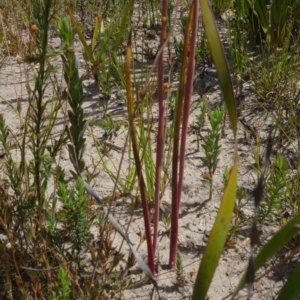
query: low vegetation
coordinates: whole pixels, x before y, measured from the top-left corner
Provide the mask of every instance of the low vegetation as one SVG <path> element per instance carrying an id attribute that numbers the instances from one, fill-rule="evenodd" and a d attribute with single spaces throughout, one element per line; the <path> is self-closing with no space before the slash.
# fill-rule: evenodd
<path id="1" fill-rule="evenodd" d="M 184 179 L 187 136 L 195 132 L 199 162 L 206 171 L 196 179 L 202 192 L 207 194 L 206 206 L 210 206 L 215 195 L 221 198 L 203 254 L 197 267 L 192 299 L 205 299 L 224 249 L 232 246 L 240 239 L 242 226 L 248 226 L 250 244 L 247 269 L 231 296 L 233 300 L 246 285 L 249 300 L 257 279 L 256 271 L 262 267 L 284 247 L 291 252 L 278 265 L 299 255 L 300 193 L 300 105 L 299 73 L 300 5 L 298 1 L 239 0 L 213 1 L 211 8 L 206 0 L 159 1 L 155 0 L 62 0 L 43 0 L 21 1 L 10 0 L 0 3 L 0 70 L 15 61 L 25 81 L 26 99 L 16 98 L 15 103 L 0 94 L 1 100 L 14 114 L 19 131 L 12 129 L 5 113 L 0 113 L 0 299 L 114 299 L 135 285 L 129 272 L 137 263 L 154 287 L 159 299 L 160 287 L 156 280 L 160 228 L 170 238 L 168 269 L 174 269 L 177 286 L 185 286 L 184 255 L 178 250 L 180 209 Z M 300 263 L 293 269 L 278 294 L 278 299 L 297 299 L 300 294 Z M 84 109 L 88 97 L 84 80 L 91 82 L 90 90 L 101 95 L 101 103 L 97 107 L 100 118 L 90 118 Z M 255 178 L 250 197 L 253 204 L 244 209 L 245 188 L 238 181 L 244 167 Z M 139 242 L 132 245 L 127 231 L 141 205 L 144 225 L 139 232 Z M 222 171 L 220 167 L 221 141 L 226 135 L 231 144 L 232 163 Z M 101 171 L 112 183 L 108 196 L 102 195 L 96 185 Z M 118 105 L 125 108 L 121 118 L 115 118 L 110 107 L 114 94 L 118 94 Z M 117 208 L 120 198 L 123 203 L 130 201 L 125 223 L 118 219 Z M 171 213 L 161 215 L 162 203 L 167 189 L 171 190 Z M 260 232 L 266 224 L 277 229 L 267 241 L 259 241 Z M 240 147 L 250 148 L 252 159 L 246 167 L 241 163 Z M 207 67 L 216 70 L 215 83 L 207 85 L 204 78 Z M 222 94 L 213 104 L 207 97 L 207 93 L 215 88 Z M 215 177 L 222 172 L 222 187 L 216 187 Z M 114 144 L 114 139 L 122 136 L 122 148 Z M 192 103 L 192 95 L 197 91 L 199 95 L 197 103 Z M 148 253 L 140 254 L 139 250 L 144 243 Z M 111 154 L 112 150 L 120 153 L 117 161 Z M 102 134 L 101 140 L 94 137 L 97 130 Z M 59 39 L 59 45 L 52 45 L 53 38 Z M 79 63 L 84 66 L 84 74 L 80 72 Z M 195 115 L 195 122 L 190 122 L 191 115 Z M 67 156 L 68 168 L 63 164 Z M 116 233 L 123 239 L 116 241 Z M 200 89 L 196 84 L 200 77 Z"/>

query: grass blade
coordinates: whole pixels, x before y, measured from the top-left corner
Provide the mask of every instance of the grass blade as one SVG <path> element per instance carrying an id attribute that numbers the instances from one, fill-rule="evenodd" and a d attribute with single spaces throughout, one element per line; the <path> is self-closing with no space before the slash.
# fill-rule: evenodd
<path id="1" fill-rule="evenodd" d="M 212 11 L 207 1 L 208 0 L 199 0 L 202 12 L 203 24 L 219 79 L 227 108 L 235 140 L 234 165 L 231 170 L 218 213 L 201 262 L 196 280 L 192 299 L 205 299 L 219 261 L 227 236 L 232 216 L 236 196 L 237 176 L 238 166 L 236 145 L 237 123 L 236 107 L 235 102 L 230 74 L 226 58 L 224 52 L 217 30 Z"/>
<path id="2" fill-rule="evenodd" d="M 88 61 L 94 64 L 95 62 L 93 55 L 89 47 L 79 26 L 75 19 L 73 12 L 69 9 L 68 11 L 69 17 L 70 15 L 71 22 L 74 27 L 75 30 L 78 35 L 79 38 L 84 48 L 86 54 L 88 58 Z"/>
<path id="3" fill-rule="evenodd" d="M 224 52 L 217 30 L 214 18 L 213 13 L 209 5 L 207 0 L 200 0 L 200 7 L 201 5 L 203 24 L 204 28 L 210 48 L 214 63 L 216 68 L 224 98 L 227 108 L 230 120 L 234 135 L 236 138 L 237 128 L 237 119 L 236 108 L 231 79 L 228 66 Z"/>
<path id="4" fill-rule="evenodd" d="M 288 280 L 283 287 L 277 299 L 278 300 L 295 299 L 299 299 L 297 298 L 300 294 L 300 287 L 299 283 L 300 273 L 300 263 L 298 263 L 296 267 L 290 276 Z"/>
<path id="5" fill-rule="evenodd" d="M 256 272 L 260 268 L 273 256 L 295 235 L 300 231 L 299 227 L 300 221 L 300 214 L 298 214 L 281 228 L 260 251 L 254 260 L 254 268 Z M 242 289 L 246 282 L 246 275 L 243 276 L 238 285 L 231 299 L 234 299 L 238 292 Z"/>
<path id="6" fill-rule="evenodd" d="M 194 287 L 194 290 L 192 300 L 198 300 L 205 299 L 216 268 L 227 237 L 228 230 L 230 225 L 235 200 L 237 179 L 237 170 L 238 164 L 236 160 L 235 163 L 230 173 L 226 188 L 223 197 L 220 208 L 217 216 L 210 236 L 199 269 Z"/>
<path id="7" fill-rule="evenodd" d="M 95 18 L 94 28 L 93 32 L 91 49 L 93 53 L 94 49 L 95 50 L 97 43 L 97 36 L 99 31 L 99 27 L 101 19 L 100 13 L 99 12 Z"/>

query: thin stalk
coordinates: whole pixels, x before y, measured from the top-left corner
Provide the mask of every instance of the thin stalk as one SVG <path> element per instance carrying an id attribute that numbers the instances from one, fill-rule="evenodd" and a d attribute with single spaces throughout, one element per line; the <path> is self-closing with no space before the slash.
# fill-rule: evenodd
<path id="1" fill-rule="evenodd" d="M 163 98 L 164 91 L 163 86 L 163 50 L 159 53 L 158 66 L 158 94 L 159 114 L 158 127 L 157 144 L 156 163 L 155 184 L 154 201 L 155 205 L 154 218 L 154 225 L 153 248 L 153 252 L 155 256 L 157 244 L 158 230 L 159 217 L 160 199 L 160 189 L 161 173 L 163 161 L 164 146 L 165 134 L 165 110 L 166 104 Z M 166 38 L 166 32 L 168 20 L 168 0 L 163 0 L 162 15 L 162 25 L 160 39 L 160 47 L 163 48 Z"/>
<path id="2" fill-rule="evenodd" d="M 178 221 L 179 211 L 180 197 L 178 200 L 178 163 L 179 153 L 180 131 L 180 126 L 182 113 L 183 101 L 183 97 L 185 92 L 186 82 L 186 69 L 188 53 L 188 49 L 189 35 L 192 19 L 194 12 L 194 5 L 192 5 L 190 11 L 188 19 L 185 30 L 184 39 L 183 50 L 181 62 L 180 80 L 178 94 L 177 102 L 175 111 L 174 140 L 173 154 L 172 175 L 172 208 L 171 225 L 170 242 L 170 246 L 169 267 L 172 268 L 174 267 L 176 259 L 177 246 L 178 232 Z"/>
<path id="3" fill-rule="evenodd" d="M 195 58 L 196 44 L 198 28 L 198 20 L 199 2 L 196 0 L 194 0 L 193 23 L 191 40 L 190 47 L 189 61 L 187 79 L 187 83 L 185 93 L 184 107 L 183 114 L 183 120 L 181 137 L 180 160 L 179 178 L 177 194 L 178 200 L 178 206 L 180 205 L 181 193 L 183 180 L 184 168 L 184 157 L 186 144 L 186 140 L 188 124 L 189 115 L 191 103 L 191 99 L 193 90 L 193 86 L 195 66 Z"/>
<path id="4" fill-rule="evenodd" d="M 126 49 L 125 67 L 126 81 L 127 103 L 129 121 L 133 152 L 136 165 L 137 174 L 138 178 L 138 183 L 140 188 L 143 210 L 144 222 L 146 235 L 148 254 L 148 264 L 151 271 L 154 275 L 155 268 L 154 261 L 154 255 L 153 251 L 151 233 L 149 212 L 146 193 L 146 187 L 142 172 L 141 162 L 139 157 L 139 153 L 137 137 L 136 129 L 134 121 L 134 111 L 132 95 L 131 82 L 130 73 L 131 51 L 131 31 Z"/>

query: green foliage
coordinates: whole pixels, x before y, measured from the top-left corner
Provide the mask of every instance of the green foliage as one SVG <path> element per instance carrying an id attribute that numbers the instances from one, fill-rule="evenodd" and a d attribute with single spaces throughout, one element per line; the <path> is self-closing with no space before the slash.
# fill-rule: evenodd
<path id="1" fill-rule="evenodd" d="M 115 16 L 106 16 L 107 11 L 103 10 L 100 10 L 95 18 L 93 26 L 92 42 L 90 46 L 88 46 L 88 42 L 80 26 L 77 22 L 73 13 L 70 9 L 69 12 L 72 24 L 84 48 L 84 57 L 86 61 L 87 71 L 92 73 L 97 84 L 103 88 L 103 92 L 106 97 L 110 98 L 111 88 L 115 80 L 119 78 L 118 75 L 120 67 L 119 66 L 122 62 L 122 60 L 117 59 L 120 46 L 128 34 L 128 25 L 133 9 L 133 0 L 124 2 L 120 1 L 118 6 L 114 6 L 114 12 Z M 111 53 L 111 55 L 107 55 L 107 53 Z"/>
<path id="2" fill-rule="evenodd" d="M 268 0 L 245 0 L 241 1 L 236 1 L 236 9 L 240 17 L 240 21 L 245 22 L 245 28 L 249 28 L 250 39 L 260 45 L 266 41 L 269 47 L 275 49 L 282 46 L 287 41 L 292 42 L 292 33 L 299 30 L 299 25 L 300 9 L 297 1 L 292 0 L 284 1 L 276 0 L 272 1 Z"/>
<path id="3" fill-rule="evenodd" d="M 83 89 L 81 80 L 79 76 L 74 49 L 73 33 L 69 19 L 65 18 L 59 22 L 59 27 L 58 32 L 61 38 L 64 43 L 63 54 L 61 55 L 63 62 L 64 77 L 66 82 L 68 85 L 68 96 L 69 104 L 71 108 L 68 112 L 68 114 L 71 126 L 67 131 L 69 139 L 71 143 L 68 146 L 70 157 L 77 162 L 80 170 L 83 171 L 85 164 L 83 158 L 85 147 L 85 143 L 86 139 L 83 137 L 86 129 L 86 120 L 84 120 L 82 105 L 84 100 Z"/>
<path id="4" fill-rule="evenodd" d="M 183 265 L 183 261 L 181 253 L 178 251 L 177 250 L 176 261 L 176 269 L 177 283 L 182 286 L 183 285 L 184 285 L 185 278 L 184 273 Z"/>
<path id="5" fill-rule="evenodd" d="M 82 181 L 79 177 L 76 182 L 76 186 L 71 189 L 67 189 L 66 185 L 60 182 L 58 188 L 57 194 L 59 200 L 63 203 L 63 208 L 59 214 L 59 218 L 63 225 L 63 229 L 67 234 L 67 239 L 69 243 L 70 243 L 68 247 L 70 250 L 66 255 L 71 257 L 69 258 L 76 261 L 80 267 L 80 261 L 82 256 L 82 252 L 85 248 L 89 237 L 89 229 L 91 224 L 91 220 L 92 214 L 89 214 L 88 204 L 85 189 Z"/>
<path id="6" fill-rule="evenodd" d="M 296 299 L 299 297 L 300 293 L 300 288 L 298 278 L 299 280 L 300 272 L 300 263 L 297 264 L 297 265 L 290 276 L 288 280 L 285 284 L 281 290 L 277 300 L 292 299 Z"/>
<path id="7" fill-rule="evenodd" d="M 61 2 L 48 0 L 19 1 L 9 0 L 0 4 L 0 51 L 9 55 L 21 54 L 20 71 L 23 60 L 35 64 L 32 82 L 26 79 L 28 110 L 22 111 L 22 101 L 18 100 L 16 107 L 1 97 L 16 114 L 16 119 L 21 125 L 20 136 L 5 124 L 5 116 L 0 115 L 1 170 L 0 187 L 0 281 L 5 288 L 0 297 L 22 299 L 32 295 L 39 299 L 114 299 L 132 284 L 128 271 L 135 263 L 137 253 L 125 234 L 120 234 L 132 251 L 124 255 L 124 248 L 115 248 L 112 232 L 116 222 L 108 212 L 105 200 L 116 200 L 114 195 L 101 200 L 89 186 L 101 171 L 105 172 L 123 196 L 129 196 L 132 201 L 132 216 L 142 200 L 147 239 L 149 266 L 154 273 L 155 248 L 151 221 L 158 230 L 161 199 L 168 183 L 172 181 L 172 216 L 161 217 L 166 234 L 171 236 L 170 267 L 176 260 L 175 271 L 178 284 L 183 285 L 185 280 L 184 257 L 177 249 L 178 233 L 178 222 L 184 165 L 186 135 L 193 84 L 194 58 L 206 68 L 213 61 L 218 74 L 234 138 L 234 163 L 231 170 L 225 169 L 222 184 L 222 198 L 214 224 L 201 261 L 194 289 L 193 299 L 205 299 L 228 236 L 238 236 L 240 227 L 247 221 L 243 212 L 242 201 L 246 194 L 244 187 L 237 187 L 237 115 L 229 70 L 208 1 L 200 0 L 204 29 L 197 43 L 198 0 L 181 3 L 183 12 L 180 16 L 180 37 L 174 36 L 174 44 L 169 43 L 168 71 L 165 52 L 157 59 L 158 91 L 164 85 L 167 71 L 172 75 L 173 52 L 180 61 L 180 81 L 177 95 L 167 91 L 173 123 L 169 126 L 165 111 L 159 107 L 160 128 L 156 131 L 151 113 L 152 73 L 147 71 L 132 84 L 136 66 L 132 62 L 131 50 L 138 57 L 138 47 L 132 48 L 137 41 L 129 37 L 126 54 L 126 68 L 122 67 L 124 42 L 131 30 L 133 37 L 139 37 L 134 26 L 142 20 L 147 30 L 161 28 L 161 46 L 171 29 L 175 3 L 161 4 L 157 0 L 129 1 L 66 0 Z M 289 240 L 299 234 L 300 157 L 299 126 L 299 51 L 298 47 L 300 10 L 298 1 L 245 0 L 232 2 L 213 0 L 212 7 L 218 17 L 232 5 L 228 20 L 230 53 L 237 93 L 243 80 L 250 79 L 257 102 L 257 107 L 261 107 L 275 126 L 273 133 L 279 156 L 272 157 L 270 167 L 262 163 L 260 152 L 263 145 L 256 140 L 256 162 L 260 178 L 255 193 L 255 213 L 251 235 L 251 252 L 248 269 L 237 288 L 236 293 L 247 283 L 250 291 L 257 270 L 281 249 L 289 246 Z M 127 103 L 129 122 L 125 122 L 124 131 L 129 130 L 121 160 L 116 163 L 107 151 L 104 155 L 95 136 L 95 146 L 99 160 L 89 153 L 91 162 L 87 169 L 84 162 L 87 126 L 98 126 L 102 129 L 102 145 L 122 134 L 120 122 L 107 113 L 111 92 L 114 85 Z M 213 180 L 219 164 L 221 130 L 224 113 L 219 108 L 210 112 L 204 100 L 196 121 L 197 135 L 202 141 L 204 155 L 201 159 L 208 172 L 205 180 L 210 186 L 210 199 L 213 191 Z M 96 121 L 87 121 L 84 117 L 84 91 L 74 51 L 74 33 L 83 45 L 86 75 L 92 74 L 105 97 L 104 117 Z M 52 127 L 57 124 L 62 98 L 57 69 L 51 64 L 59 55 L 62 59 L 69 109 L 64 118 L 70 122 L 57 136 Z M 263 225 L 265 221 L 283 226 L 256 254 L 256 218 Z M 279 293 L 279 299 L 299 297 L 299 263 Z M 74 10 L 58 22 L 58 33 L 64 46 L 58 51 L 52 49 L 48 42 L 52 27 L 58 19 L 58 10 L 64 12 L 68 5 Z M 80 167 L 73 173 L 76 183 L 67 182 L 67 170 L 61 165 L 61 154 L 67 141 L 71 159 Z M 289 149 L 297 156 L 293 167 L 286 157 Z M 155 211 L 152 221 L 148 204 L 154 199 Z M 149 55 L 154 59 L 153 48 L 143 38 Z M 161 159 L 156 166 L 153 159 L 154 148 Z M 151 141 L 158 136 L 161 143 L 155 149 Z M 91 227 L 96 230 L 96 242 L 91 242 Z M 98 205 L 93 207 L 86 191 L 94 197 Z M 137 6 L 138 22 L 133 17 L 133 4 Z M 159 168 L 164 173 L 161 179 L 155 175 Z M 170 176 L 169 167 L 173 157 L 173 172 Z M 122 166 L 123 156 L 128 164 L 125 170 Z M 164 104 L 165 98 L 160 95 L 159 105 Z M 149 269 L 148 276 L 156 283 Z M 142 230 L 140 244 L 145 237 Z M 281 217 L 287 211 L 286 218 Z"/>
<path id="8" fill-rule="evenodd" d="M 228 0 L 212 0 L 211 3 L 213 10 L 216 16 L 220 16 L 220 15 L 228 10 L 231 6 L 232 1 Z"/>
<path id="9" fill-rule="evenodd" d="M 236 192 L 238 167 L 236 146 L 237 140 L 237 114 L 236 107 L 231 80 L 227 63 L 214 20 L 212 12 L 206 0 L 200 0 L 200 5 L 202 12 L 204 28 L 207 36 L 212 55 L 217 71 L 229 116 L 235 141 L 234 164 L 231 170 L 223 196 L 218 213 L 216 218 L 201 261 L 198 272 L 194 288 L 192 299 L 206 299 L 207 293 L 217 266 L 222 251 L 227 237 L 234 207 Z M 216 113 L 215 118 L 209 122 L 214 122 L 220 120 L 220 111 Z"/>
<path id="10" fill-rule="evenodd" d="M 203 142 L 201 145 L 205 152 L 205 156 L 200 158 L 203 163 L 208 169 L 208 175 L 206 180 L 210 181 L 209 182 L 210 190 L 209 200 L 212 196 L 212 191 L 213 175 L 217 167 L 219 160 L 218 158 L 220 153 L 221 147 L 219 142 L 221 134 L 221 128 L 223 117 L 223 112 L 218 108 L 209 113 L 209 119 L 211 127 L 207 131 L 207 137 L 203 138 Z M 201 123 L 204 117 L 201 113 L 199 117 Z"/>
<path id="11" fill-rule="evenodd" d="M 98 126 L 102 129 L 104 130 L 103 139 L 112 139 L 113 136 L 116 136 L 120 128 L 120 124 L 108 116 L 107 116 L 98 120 L 94 120 L 88 121 L 88 125 L 91 126 Z"/>
<path id="12" fill-rule="evenodd" d="M 285 209 L 286 203 L 284 199 L 286 195 L 287 179 L 287 167 L 283 157 L 279 156 L 276 157 L 274 163 L 270 167 L 265 183 L 265 191 L 264 202 L 261 203 L 259 213 L 259 217 L 262 221 L 266 219 L 272 222 L 276 222 L 276 220 L 280 220 L 282 213 Z"/>
<path id="13" fill-rule="evenodd" d="M 71 283 L 67 273 L 66 270 L 60 267 L 58 271 L 57 278 L 57 279 L 60 289 L 61 296 L 60 297 L 61 300 L 66 300 L 70 299 L 71 290 L 69 285 Z"/>
<path id="14" fill-rule="evenodd" d="M 150 136 L 151 128 L 152 127 L 146 128 L 145 127 L 143 118 L 140 118 L 139 143 L 140 143 L 141 155 L 144 166 L 145 178 L 146 185 L 147 187 L 147 198 L 150 203 L 153 203 L 154 186 L 155 174 L 155 166 L 152 154 L 153 153 L 152 148 Z"/>
<path id="15" fill-rule="evenodd" d="M 158 5 L 158 1 L 154 0 L 145 0 L 145 2 L 144 2 L 146 14 L 144 14 L 143 21 L 146 26 L 149 26 L 150 29 L 154 29 L 158 27 L 160 23 L 160 11 Z"/>
<path id="16" fill-rule="evenodd" d="M 256 256 L 253 261 L 254 273 L 259 269 L 266 264 L 266 262 L 278 252 L 283 247 L 287 244 L 292 237 L 299 233 L 299 227 L 300 215 L 298 214 L 290 220 L 279 230 L 275 233 L 272 237 L 262 248 Z M 246 274 L 244 274 L 239 283 L 234 293 L 233 294 L 231 299 L 233 299 L 245 284 L 246 282 Z M 298 268 L 294 271 L 298 273 Z"/>

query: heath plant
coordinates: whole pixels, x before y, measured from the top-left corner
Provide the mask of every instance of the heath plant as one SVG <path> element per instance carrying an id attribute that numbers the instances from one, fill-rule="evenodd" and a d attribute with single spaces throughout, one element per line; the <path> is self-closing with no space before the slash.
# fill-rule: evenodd
<path id="1" fill-rule="evenodd" d="M 213 176 L 218 165 L 220 152 L 221 152 L 221 147 L 220 142 L 222 122 L 223 118 L 223 114 L 219 107 L 208 114 L 211 128 L 208 128 L 206 137 L 203 137 L 202 144 L 201 142 L 201 147 L 204 149 L 205 155 L 204 157 L 201 157 L 201 162 L 202 160 L 204 166 L 208 168 L 208 173 L 203 179 L 209 183 L 209 201 L 212 197 L 213 187 Z M 201 114 L 199 117 L 201 122 Z"/>

